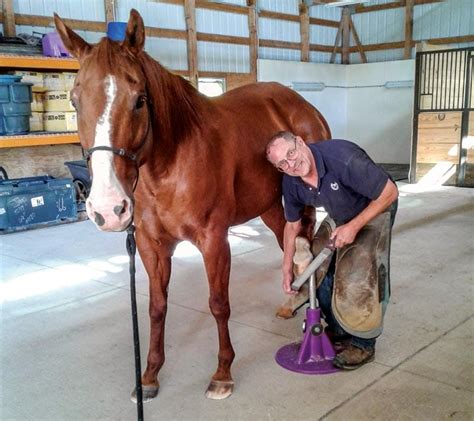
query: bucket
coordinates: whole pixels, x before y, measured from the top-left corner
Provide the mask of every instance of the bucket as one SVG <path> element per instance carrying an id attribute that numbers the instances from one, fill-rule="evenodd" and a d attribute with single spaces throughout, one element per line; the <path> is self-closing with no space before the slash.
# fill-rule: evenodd
<path id="1" fill-rule="evenodd" d="M 112 40 L 115 41 L 122 41 L 125 39 L 125 35 L 127 26 L 127 22 L 109 22 L 107 26 L 107 37 Z"/>
<path id="2" fill-rule="evenodd" d="M 15 135 L 29 132 L 29 118 L 31 114 L 31 107 L 32 95 L 31 91 L 32 83 L 25 83 L 21 82 L 21 76 L 11 75 L 0 75 L 0 135 Z"/>

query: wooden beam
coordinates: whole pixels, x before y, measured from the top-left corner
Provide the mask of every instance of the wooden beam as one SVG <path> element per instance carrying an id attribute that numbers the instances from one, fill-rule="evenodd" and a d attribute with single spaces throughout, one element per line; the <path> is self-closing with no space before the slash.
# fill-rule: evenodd
<path id="1" fill-rule="evenodd" d="M 310 48 L 309 50 L 310 39 L 309 28 L 310 30 L 309 15 L 309 8 L 303 3 L 299 3 L 300 24 L 300 28 L 301 50 L 301 62 L 309 62 L 309 58 Z"/>
<path id="2" fill-rule="evenodd" d="M 359 38 L 354 24 L 352 20 L 352 18 L 350 18 L 349 25 L 350 23 L 350 28 L 358 50 L 361 57 L 361 59 L 363 63 L 367 63 L 367 58 Z"/>
<path id="3" fill-rule="evenodd" d="M 250 73 L 256 83 L 257 80 L 257 71 L 258 49 L 258 33 L 257 29 L 258 27 L 257 23 L 258 15 L 256 7 L 257 0 L 247 0 L 248 12 L 249 42 L 250 40 L 249 49 L 249 67 Z"/>
<path id="4" fill-rule="evenodd" d="M 301 44 L 298 42 L 293 42 L 274 40 L 259 39 L 259 45 L 262 47 L 278 48 L 287 49 L 295 49 L 299 50 L 301 48 Z"/>
<path id="5" fill-rule="evenodd" d="M 206 0 L 195 0 L 195 7 L 200 8 L 225 12 L 236 13 L 246 15 L 248 12 L 247 7 L 243 6 L 235 5 L 224 3 L 214 2 Z M 185 1 L 181 0 L 146 0 L 158 3 L 170 4 L 183 6 Z"/>
<path id="6" fill-rule="evenodd" d="M 405 38 L 404 55 L 404 59 L 411 59 L 412 46 L 413 40 L 413 20 L 414 0 L 406 0 L 405 15 Z"/>
<path id="7" fill-rule="evenodd" d="M 195 0 L 185 0 L 184 5 L 185 20 L 187 36 L 186 40 L 187 44 L 187 53 L 189 77 L 190 82 L 196 87 L 198 86 L 198 67 L 197 44 L 196 24 L 195 13 Z"/>
<path id="8" fill-rule="evenodd" d="M 3 22 L 3 27 L 4 33 L 6 37 L 16 37 L 16 27 L 14 9 L 13 4 L 13 0 L 3 0 L 2 4 Z"/>
<path id="9" fill-rule="evenodd" d="M 281 20 L 293 22 L 300 22 L 300 17 L 296 15 L 277 12 L 265 10 L 260 9 L 259 13 L 259 17 L 262 18 Z M 309 18 L 309 23 L 322 26 L 334 27 L 338 27 L 339 22 L 330 20 L 315 18 Z"/>
<path id="10" fill-rule="evenodd" d="M 338 28 L 340 22 L 336 21 L 323 19 L 310 17 L 309 22 L 312 25 L 317 25 L 331 27 Z"/>
<path id="11" fill-rule="evenodd" d="M 46 16 L 15 14 L 15 20 L 17 25 L 38 26 L 50 27 L 54 27 L 54 21 L 52 17 Z M 106 26 L 105 22 L 99 22 L 89 21 L 70 19 L 62 19 L 70 28 L 78 30 L 97 32 L 106 32 Z"/>
<path id="12" fill-rule="evenodd" d="M 341 19 L 338 30 L 336 36 L 335 43 L 332 52 L 330 60 L 330 63 L 335 63 L 336 54 L 338 46 L 339 46 L 343 28 L 343 21 L 341 16 Z"/>
<path id="13" fill-rule="evenodd" d="M 105 15 L 106 21 L 107 23 L 115 21 L 115 0 L 104 0 Z"/>
<path id="14" fill-rule="evenodd" d="M 391 9 L 404 7 L 405 3 L 404 1 L 396 1 L 392 2 L 383 4 L 368 6 L 361 5 L 357 5 L 355 8 L 355 13 L 364 13 Z"/>
<path id="15" fill-rule="evenodd" d="M 400 8 L 405 7 L 406 0 L 401 1 L 396 1 L 383 4 L 369 6 L 359 5 L 355 7 L 355 13 L 364 13 L 391 9 L 396 8 Z M 445 0 L 414 0 L 414 5 L 430 4 L 443 2 Z"/>
<path id="16" fill-rule="evenodd" d="M 349 50 L 350 46 L 350 30 L 351 10 L 349 7 L 345 6 L 342 11 L 342 53 L 341 64 L 350 64 L 350 54 Z"/>

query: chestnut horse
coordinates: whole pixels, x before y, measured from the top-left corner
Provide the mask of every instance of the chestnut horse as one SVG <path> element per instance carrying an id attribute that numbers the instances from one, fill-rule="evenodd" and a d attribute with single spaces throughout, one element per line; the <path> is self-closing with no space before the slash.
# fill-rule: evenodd
<path id="1" fill-rule="evenodd" d="M 235 355 L 229 335 L 228 324 L 230 313 L 228 290 L 231 254 L 228 241 L 228 228 L 259 216 L 274 233 L 282 247 L 284 220 L 281 193 L 281 174 L 267 162 L 265 154 L 266 143 L 277 131 L 288 130 L 304 138 L 316 141 L 330 138 L 329 126 L 319 112 L 295 92 L 276 83 L 256 83 L 239 88 L 212 99 L 205 97 L 183 78 L 168 71 L 144 52 L 145 32 L 143 20 L 137 11 L 131 10 L 124 42 L 116 42 L 105 38 L 92 46 L 71 30 L 55 15 L 56 27 L 66 47 L 81 63 L 71 94 L 71 101 L 77 110 L 79 135 L 82 146 L 89 153 L 93 182 L 86 206 L 89 218 L 103 231 L 124 231 L 133 222 L 136 226 L 137 247 L 149 278 L 150 297 L 149 310 L 151 329 L 147 366 L 142 376 L 144 401 L 155 397 L 158 392 L 158 373 L 164 362 L 164 326 L 167 309 L 167 294 L 173 251 L 179 241 L 188 240 L 198 247 L 203 256 L 210 289 L 209 308 L 217 323 L 219 343 L 218 366 L 206 392 L 207 397 L 221 399 L 232 394 L 233 384 L 230 368 Z"/>

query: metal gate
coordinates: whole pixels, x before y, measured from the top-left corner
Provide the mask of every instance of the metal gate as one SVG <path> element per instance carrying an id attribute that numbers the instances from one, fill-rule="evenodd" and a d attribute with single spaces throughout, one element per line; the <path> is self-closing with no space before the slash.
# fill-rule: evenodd
<path id="1" fill-rule="evenodd" d="M 473 80 L 474 48 L 464 48 L 464 49 L 417 52 L 416 58 L 415 93 L 414 108 L 412 154 L 410 170 L 410 183 L 418 182 L 429 174 L 437 176 L 442 183 L 460 186 L 474 186 L 474 119 Z"/>

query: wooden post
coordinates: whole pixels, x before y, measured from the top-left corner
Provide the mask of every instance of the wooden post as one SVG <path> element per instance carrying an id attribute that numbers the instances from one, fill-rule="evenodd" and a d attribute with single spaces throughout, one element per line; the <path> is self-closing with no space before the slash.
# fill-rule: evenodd
<path id="1" fill-rule="evenodd" d="M 308 6 L 304 3 L 299 3 L 300 25 L 301 49 L 301 61 L 305 62 L 309 62 L 310 42 L 310 36 L 309 32 L 310 28 L 309 15 L 309 10 Z"/>
<path id="2" fill-rule="evenodd" d="M 350 28 L 358 49 L 363 63 L 367 63 L 367 58 L 364 51 L 361 43 L 354 25 L 352 20 L 353 19 L 349 18 Z"/>
<path id="3" fill-rule="evenodd" d="M 196 24 L 195 13 L 195 0 L 185 0 L 184 5 L 185 18 L 187 37 L 186 36 L 187 44 L 187 54 L 188 64 L 189 80 L 197 89 L 198 85 L 198 67 L 197 44 Z"/>
<path id="4" fill-rule="evenodd" d="M 336 36 L 336 38 L 333 50 L 331 55 L 330 62 L 331 64 L 335 63 L 336 54 L 336 50 L 339 45 L 342 33 L 343 27 L 343 22 L 342 17 L 341 19 L 338 30 Z"/>
<path id="5" fill-rule="evenodd" d="M 414 0 L 406 0 L 405 15 L 405 34 L 404 55 L 404 59 L 411 59 L 411 54 L 413 38 L 413 18 Z"/>
<path id="6" fill-rule="evenodd" d="M 115 0 L 104 0 L 104 4 L 105 12 L 106 23 L 115 21 Z"/>
<path id="7" fill-rule="evenodd" d="M 4 33 L 6 37 L 16 37 L 15 18 L 13 3 L 13 0 L 3 0 L 2 4 L 3 20 Z"/>
<path id="8" fill-rule="evenodd" d="M 258 38 L 257 23 L 258 15 L 256 7 L 256 0 L 247 0 L 248 12 L 248 16 L 249 38 L 250 42 L 249 47 L 249 63 L 250 73 L 253 81 L 257 82 L 257 71 L 258 49 Z"/>
<path id="9" fill-rule="evenodd" d="M 350 54 L 349 50 L 350 46 L 350 27 L 351 11 L 349 7 L 345 6 L 342 11 L 342 15 L 341 19 L 342 23 L 342 55 L 341 64 L 350 64 Z"/>

